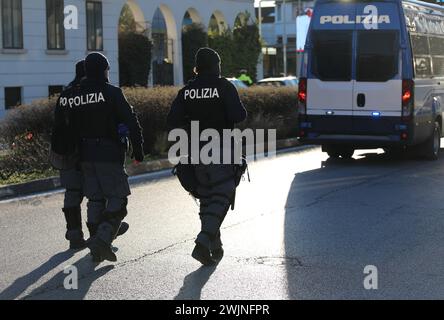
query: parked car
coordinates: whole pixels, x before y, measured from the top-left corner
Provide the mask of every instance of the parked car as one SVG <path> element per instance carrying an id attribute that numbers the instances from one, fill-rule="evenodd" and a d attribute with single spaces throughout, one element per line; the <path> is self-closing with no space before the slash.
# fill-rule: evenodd
<path id="1" fill-rule="evenodd" d="M 240 80 L 236 78 L 227 78 L 227 80 L 228 80 L 238 89 L 245 89 L 249 87 Z"/>
<path id="2" fill-rule="evenodd" d="M 274 86 L 281 87 L 279 86 L 297 87 L 298 85 L 298 79 L 295 77 L 277 77 L 275 78 L 266 78 L 259 81 L 258 81 L 257 85 L 262 86 Z"/>

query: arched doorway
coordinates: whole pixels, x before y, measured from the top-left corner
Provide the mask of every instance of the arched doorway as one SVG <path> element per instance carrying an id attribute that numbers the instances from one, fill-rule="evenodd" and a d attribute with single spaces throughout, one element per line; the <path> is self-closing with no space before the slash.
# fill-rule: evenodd
<path id="1" fill-rule="evenodd" d="M 248 24 L 248 22 L 249 16 L 245 13 L 239 13 L 236 17 L 234 24 L 234 29 L 235 29 Z"/>
<path id="2" fill-rule="evenodd" d="M 219 11 L 215 11 L 211 16 L 209 23 L 208 30 L 208 34 L 211 35 L 218 34 L 222 34 L 228 27 L 224 17 L 223 16 Z"/>
<path id="3" fill-rule="evenodd" d="M 169 85 L 174 85 L 174 67 L 173 40 L 169 35 L 168 24 L 163 10 L 159 7 L 155 11 L 152 22 L 151 30 L 153 46 L 153 57 L 152 61 L 153 75 L 153 85 L 158 85 L 162 86 Z"/>
<path id="4" fill-rule="evenodd" d="M 151 51 L 151 43 L 149 39 L 147 26 L 142 12 L 135 1 L 131 0 L 126 2 L 121 11 L 119 22 L 118 34 L 119 50 L 119 80 L 120 86 L 147 86 L 150 71 Z"/>
<path id="5" fill-rule="evenodd" d="M 193 78 L 194 74 L 193 70 L 194 64 L 194 57 L 196 53 L 199 48 L 204 47 L 208 45 L 208 37 L 206 32 L 205 27 L 202 23 L 202 19 L 196 9 L 190 8 L 185 12 L 182 22 L 182 56 L 183 74 L 183 78 L 185 83 Z"/>
<path id="6" fill-rule="evenodd" d="M 202 24 L 202 20 L 200 15 L 198 11 L 194 8 L 189 8 L 185 13 L 182 23 L 182 27 L 184 27 L 191 24 Z"/>

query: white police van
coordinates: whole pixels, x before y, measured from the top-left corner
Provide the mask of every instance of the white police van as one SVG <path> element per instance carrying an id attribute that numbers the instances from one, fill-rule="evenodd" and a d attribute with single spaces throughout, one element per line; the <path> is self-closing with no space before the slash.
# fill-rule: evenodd
<path id="1" fill-rule="evenodd" d="M 305 142 L 319 145 L 332 157 L 351 157 L 355 149 L 383 147 L 390 150 L 411 148 L 430 159 L 437 159 L 442 135 L 444 95 L 444 7 L 419 1 L 383 0 L 375 1 L 353 0 L 317 0 L 307 38 L 299 83 L 300 139 Z"/>

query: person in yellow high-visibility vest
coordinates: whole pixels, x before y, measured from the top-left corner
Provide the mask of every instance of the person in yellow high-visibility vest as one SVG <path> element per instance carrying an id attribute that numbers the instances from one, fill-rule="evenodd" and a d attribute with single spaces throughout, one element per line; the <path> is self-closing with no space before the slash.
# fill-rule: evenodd
<path id="1" fill-rule="evenodd" d="M 239 75 L 238 80 L 242 81 L 245 85 L 250 86 L 253 84 L 253 81 L 249 75 L 248 77 L 247 70 L 243 69 L 241 70 L 240 71 L 240 77 Z"/>

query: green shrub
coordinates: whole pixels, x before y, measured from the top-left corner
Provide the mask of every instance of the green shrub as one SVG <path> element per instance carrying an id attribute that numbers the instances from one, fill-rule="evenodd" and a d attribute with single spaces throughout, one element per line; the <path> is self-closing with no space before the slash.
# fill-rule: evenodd
<path id="1" fill-rule="evenodd" d="M 234 54 L 235 67 L 237 67 L 236 73 L 241 69 L 246 69 L 248 73 L 252 78 L 255 83 L 257 79 L 257 64 L 262 49 L 262 45 L 260 41 L 259 30 L 258 25 L 254 23 L 250 24 L 248 22 L 250 19 L 248 12 L 247 17 L 240 20 L 240 24 L 233 30 Z"/>
<path id="2" fill-rule="evenodd" d="M 5 179 L 15 173 L 24 173 L 33 174 L 50 170 L 48 159 L 50 135 L 53 124 L 53 111 L 58 97 L 36 101 L 28 105 L 20 106 L 8 112 L 6 117 L 0 122 L 0 145 L 15 146 L 8 153 L 0 158 L 0 179 Z M 295 90 L 290 88 L 260 87 L 253 87 L 239 92 L 241 98 L 249 114 L 248 119 L 238 127 L 242 128 L 263 129 L 277 128 L 277 138 L 295 137 L 297 133 L 297 94 Z M 175 87 L 157 87 L 153 88 L 123 88 L 128 100 L 133 106 L 138 115 L 143 131 L 145 142 L 145 152 L 153 156 L 157 156 L 166 152 L 168 146 L 166 134 L 167 130 L 166 119 L 172 102 L 176 96 L 179 88 Z M 28 139 L 31 132 L 32 138 Z"/>
<path id="3" fill-rule="evenodd" d="M 146 34 L 146 30 L 140 30 L 140 26 L 136 22 L 133 14 L 128 4 L 125 4 L 122 9 L 119 21 L 119 32 L 118 36 L 119 56 L 119 64 L 120 86 L 147 86 L 148 78 L 150 71 L 151 63 L 152 43 Z"/>
<path id="4" fill-rule="evenodd" d="M 119 64 L 120 86 L 147 86 L 150 69 L 152 43 L 146 35 L 137 33 L 120 33 L 118 41 L 119 49 Z"/>
<path id="5" fill-rule="evenodd" d="M 183 78 L 185 83 L 194 77 L 194 72 L 193 72 L 195 56 L 199 48 L 204 47 L 208 45 L 208 36 L 202 24 L 192 23 L 192 24 L 185 26 L 182 35 L 182 49 L 183 71 Z"/>
<path id="6" fill-rule="evenodd" d="M 48 162 L 49 146 L 49 139 L 44 135 L 34 134 L 29 132 L 29 133 L 22 134 L 15 137 L 13 142 L 11 145 L 11 150 L 7 155 L 0 158 L 0 186 L 2 181 L 10 179 L 13 176 L 18 173 L 32 175 L 46 172 L 51 169 L 51 167 Z"/>
<path id="7" fill-rule="evenodd" d="M 246 69 L 248 73 L 254 81 L 256 81 L 257 73 L 257 63 L 262 49 L 261 41 L 259 35 L 259 30 L 258 25 L 251 20 L 250 16 L 247 11 L 244 19 L 239 20 L 239 22 L 232 31 L 230 28 L 220 34 L 218 33 L 210 32 L 208 39 L 208 46 L 214 49 L 220 54 L 222 62 L 222 74 L 227 77 L 238 77 L 240 69 Z"/>

